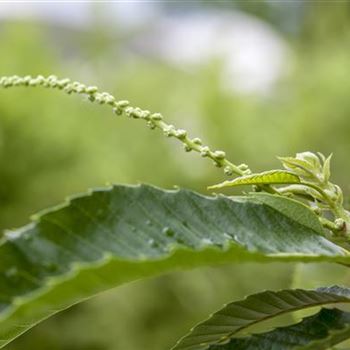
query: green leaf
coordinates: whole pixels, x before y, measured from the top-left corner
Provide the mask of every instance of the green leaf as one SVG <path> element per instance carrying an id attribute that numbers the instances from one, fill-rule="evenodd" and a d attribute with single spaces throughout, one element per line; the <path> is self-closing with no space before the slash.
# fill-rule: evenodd
<path id="1" fill-rule="evenodd" d="M 261 334 L 255 334 L 247 338 L 233 339 L 226 344 L 210 346 L 209 350 L 302 350 L 325 350 L 350 338 L 350 313 L 335 309 L 323 309 L 315 315 L 303 319 L 300 323 L 286 327 L 276 329 L 272 331 Z"/>
<path id="2" fill-rule="evenodd" d="M 175 350 L 198 350 L 217 349 L 213 345 L 227 341 L 251 326 L 280 315 L 312 307 L 330 304 L 345 303 L 350 303 L 350 289 L 335 286 L 327 288 L 320 288 L 316 290 L 284 290 L 275 292 L 271 291 L 267 291 L 249 296 L 246 299 L 234 302 L 227 305 L 219 311 L 212 315 L 209 319 L 198 325 L 186 336 L 179 341 L 173 348 Z M 232 344 L 239 344 L 239 340 L 232 340 Z M 233 347 L 224 347 L 221 349 L 237 349 Z M 253 343 L 258 336 L 252 337 Z"/>
<path id="3" fill-rule="evenodd" d="M 318 165 L 311 161 L 308 161 L 307 158 L 299 157 L 303 154 L 301 153 L 302 154 L 297 154 L 297 158 L 291 157 L 278 157 L 278 158 L 282 163 L 284 167 L 288 171 L 290 171 L 295 174 L 303 177 L 304 178 L 309 178 L 313 179 L 315 176 L 315 172 L 318 168 Z M 310 152 L 305 152 L 308 153 Z"/>
<path id="4" fill-rule="evenodd" d="M 313 212 L 300 203 L 291 200 L 270 195 L 252 195 L 245 197 L 230 198 L 222 196 L 216 197 L 206 197 L 187 190 L 163 190 L 144 185 L 140 186 L 118 186 L 92 191 L 88 194 L 70 200 L 65 204 L 37 215 L 32 223 L 19 229 L 6 232 L 0 246 L 0 348 L 42 320 L 55 313 L 105 290 L 130 281 L 178 269 L 231 262 L 260 261 L 319 261 L 350 262 L 349 252 L 322 237 L 323 229 Z"/>
<path id="5" fill-rule="evenodd" d="M 247 175 L 238 177 L 232 180 L 226 181 L 222 183 L 208 187 L 210 189 L 218 189 L 226 187 L 230 187 L 244 185 L 252 185 L 275 184 L 291 184 L 300 183 L 300 178 L 296 175 L 288 171 L 282 170 L 270 170 L 272 171 L 267 171 L 260 173 Z"/>
<path id="6" fill-rule="evenodd" d="M 324 182 L 328 182 L 330 178 L 330 164 L 332 156 L 332 154 L 331 154 L 324 160 L 322 172 L 323 174 Z"/>

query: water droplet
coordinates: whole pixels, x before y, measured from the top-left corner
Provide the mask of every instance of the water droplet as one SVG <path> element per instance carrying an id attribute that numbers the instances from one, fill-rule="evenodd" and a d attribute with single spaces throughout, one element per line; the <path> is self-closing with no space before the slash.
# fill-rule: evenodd
<path id="1" fill-rule="evenodd" d="M 174 237 L 175 235 L 174 231 L 172 230 L 168 227 L 164 227 L 162 231 L 164 235 L 165 234 L 168 237 Z"/>
<path id="2" fill-rule="evenodd" d="M 148 244 L 153 248 L 155 248 L 159 247 L 159 243 L 155 241 L 155 240 L 151 238 L 151 239 L 148 240 Z"/>
<path id="3" fill-rule="evenodd" d="M 134 233 L 136 231 L 136 227 L 132 226 L 131 229 Z"/>
<path id="4" fill-rule="evenodd" d="M 185 244 L 185 241 L 181 238 L 176 238 L 176 242 L 179 244 Z"/>
<path id="5" fill-rule="evenodd" d="M 152 224 L 151 220 L 146 220 L 146 225 L 151 226 Z"/>

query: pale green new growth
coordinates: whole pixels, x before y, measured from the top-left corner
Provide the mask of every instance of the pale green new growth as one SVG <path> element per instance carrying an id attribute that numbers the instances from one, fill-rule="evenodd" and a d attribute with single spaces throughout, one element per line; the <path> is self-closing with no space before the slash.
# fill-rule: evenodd
<path id="1" fill-rule="evenodd" d="M 326 228 L 330 230 L 339 238 L 347 238 L 350 234 L 350 214 L 343 206 L 343 195 L 340 187 L 330 182 L 330 165 L 331 155 L 327 158 L 320 153 L 316 154 L 309 152 L 305 152 L 296 154 L 296 157 L 279 157 L 286 170 L 273 170 L 255 174 L 244 175 L 229 181 L 208 187 L 210 189 L 218 189 L 242 185 L 257 185 L 264 191 L 263 185 L 268 185 L 277 193 L 281 195 L 293 196 L 299 199 L 306 200 L 310 206 L 320 217 L 320 221 Z M 332 212 L 334 216 L 334 222 L 330 221 L 326 218 L 328 212 Z M 284 187 L 274 188 L 270 185 L 289 185 Z"/>
<path id="2" fill-rule="evenodd" d="M 350 233 L 350 213 L 343 206 L 343 194 L 340 187 L 330 182 L 330 162 L 332 155 L 327 158 L 322 153 L 315 154 L 311 152 L 297 153 L 296 158 L 290 157 L 279 157 L 286 170 L 300 177 L 301 181 L 299 185 L 293 185 L 278 189 L 280 194 L 289 194 L 309 200 L 309 204 L 315 211 L 319 215 L 331 211 L 334 215 L 335 221 L 333 225 L 325 217 L 321 217 L 321 222 L 330 229 L 341 236 L 348 236 Z"/>

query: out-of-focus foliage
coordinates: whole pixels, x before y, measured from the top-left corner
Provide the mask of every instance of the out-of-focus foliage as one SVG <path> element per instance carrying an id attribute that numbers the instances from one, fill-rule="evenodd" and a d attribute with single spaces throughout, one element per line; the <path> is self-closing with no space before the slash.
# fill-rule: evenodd
<path id="1" fill-rule="evenodd" d="M 272 21 L 266 8 L 245 9 L 272 23 L 285 37 L 291 51 L 289 68 L 274 91 L 266 96 L 241 96 L 222 90 L 220 83 L 221 63 L 216 61 L 202 66 L 194 73 L 181 70 L 139 54 L 126 46 L 129 39 L 123 32 L 113 33 L 97 19 L 91 31 L 80 31 L 42 23 L 0 22 L 1 53 L 0 58 L 0 75 L 23 74 L 57 74 L 97 85 L 152 111 L 160 111 L 177 126 L 190 130 L 194 136 L 200 136 L 214 147 L 224 149 L 233 161 L 248 163 L 255 172 L 279 166 L 275 156 L 286 156 L 308 149 L 325 153 L 334 152 L 334 182 L 339 183 L 348 195 L 350 166 L 348 159 L 350 120 L 350 68 L 350 17 L 348 4 L 318 4 L 314 2 L 296 10 L 296 30 L 286 31 L 279 25 L 290 13 L 279 11 L 277 21 Z M 184 154 L 180 145 L 166 139 L 159 133 L 150 131 L 137 121 L 116 118 L 106 109 L 84 103 L 75 97 L 68 97 L 53 91 L 20 89 L 0 92 L 0 228 L 11 228 L 27 222 L 27 217 L 39 209 L 59 202 L 67 195 L 110 182 L 125 183 L 146 182 L 167 187 L 177 185 L 204 191 L 207 185 L 225 180 L 220 172 L 194 154 Z M 158 350 L 168 347 L 191 326 L 226 302 L 265 288 L 274 289 L 289 287 L 292 282 L 292 265 L 249 265 L 200 270 L 166 276 L 154 280 L 138 282 L 100 296 L 87 303 L 73 308 L 42 324 L 10 345 L 8 349 L 63 350 L 130 350 L 144 348 Z M 345 269 L 338 267 L 336 276 L 344 283 Z"/>

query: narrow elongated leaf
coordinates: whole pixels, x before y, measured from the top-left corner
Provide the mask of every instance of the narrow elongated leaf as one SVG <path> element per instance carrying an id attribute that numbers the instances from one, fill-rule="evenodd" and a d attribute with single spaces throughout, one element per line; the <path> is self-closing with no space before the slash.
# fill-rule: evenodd
<path id="1" fill-rule="evenodd" d="M 0 244 L 0 347 L 42 320 L 57 312 L 94 295 L 99 292 L 126 282 L 178 269 L 229 262 L 252 261 L 350 261 L 348 252 L 321 236 L 324 230 L 311 210 L 297 202 L 268 195 L 254 195 L 232 199 L 227 197 L 205 197 L 186 190 L 165 191 L 149 186 L 114 186 L 72 199 L 64 205 L 47 211 L 37 216 L 34 222 L 20 229 L 8 231 Z"/>
<path id="2" fill-rule="evenodd" d="M 335 309 L 323 309 L 315 315 L 306 318 L 298 324 L 276 329 L 266 333 L 253 335 L 247 338 L 233 339 L 226 344 L 210 346 L 209 350 L 325 350 L 350 338 L 350 313 Z"/>
<path id="3" fill-rule="evenodd" d="M 209 189 L 220 189 L 220 188 L 237 186 L 246 185 L 251 185 L 274 184 L 293 184 L 300 183 L 300 178 L 296 175 L 288 171 L 282 170 L 270 170 L 272 171 L 267 171 L 260 173 L 247 175 L 238 177 L 232 180 L 226 181 L 222 183 L 215 185 L 209 187 Z"/>
<path id="4" fill-rule="evenodd" d="M 322 288 L 315 290 L 284 290 L 275 292 L 267 291 L 249 296 L 245 299 L 228 304 L 224 308 L 212 315 L 209 319 L 198 325 L 173 348 L 175 350 L 203 350 L 215 348 L 210 346 L 226 341 L 236 336 L 240 332 L 253 325 L 283 314 L 312 307 L 329 304 L 344 303 L 350 303 L 350 289 L 335 286 L 328 288 Z M 235 340 L 231 344 L 237 344 L 240 342 Z M 232 349 L 235 347 L 227 347 L 227 349 Z M 252 342 L 254 343 L 256 338 L 254 337 Z"/>

